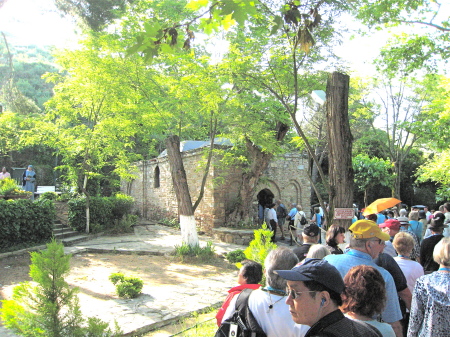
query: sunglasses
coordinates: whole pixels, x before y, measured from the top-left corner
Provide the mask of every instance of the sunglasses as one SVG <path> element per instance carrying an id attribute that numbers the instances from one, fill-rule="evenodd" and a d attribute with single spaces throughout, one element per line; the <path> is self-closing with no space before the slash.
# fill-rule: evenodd
<path id="1" fill-rule="evenodd" d="M 286 293 L 289 299 L 290 296 L 294 301 L 297 297 L 299 297 L 300 294 L 305 293 L 318 292 L 316 291 L 310 291 L 296 292 L 296 291 L 292 289 L 286 288 Z"/>

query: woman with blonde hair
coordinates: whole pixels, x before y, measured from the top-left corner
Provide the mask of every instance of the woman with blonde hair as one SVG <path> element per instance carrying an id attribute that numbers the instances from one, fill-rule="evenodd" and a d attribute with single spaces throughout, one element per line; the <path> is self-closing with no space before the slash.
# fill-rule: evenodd
<path id="1" fill-rule="evenodd" d="M 450 238 L 444 237 L 436 245 L 433 252 L 433 258 L 440 266 L 438 271 L 420 277 L 416 282 L 413 294 L 409 325 L 408 330 L 408 337 L 440 337 L 449 336 L 450 326 Z"/>
<path id="2" fill-rule="evenodd" d="M 419 220 L 419 212 L 417 211 L 411 211 L 409 215 L 409 230 L 415 233 L 417 236 L 419 240 L 419 244 L 422 240 L 422 237 L 423 227 L 422 223 Z"/>

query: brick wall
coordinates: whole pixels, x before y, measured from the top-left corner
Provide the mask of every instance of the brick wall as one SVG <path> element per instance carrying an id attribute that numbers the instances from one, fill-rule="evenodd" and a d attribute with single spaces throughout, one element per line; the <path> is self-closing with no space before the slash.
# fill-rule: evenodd
<path id="1" fill-rule="evenodd" d="M 172 180 L 167 156 L 136 163 L 136 179 L 128 183 L 122 182 L 122 191 L 134 197 L 136 201 L 135 210 L 145 219 L 157 219 L 177 217 L 177 201 L 172 185 Z M 264 188 L 270 189 L 275 196 L 275 200 L 281 199 L 288 208 L 291 202 L 304 205 L 304 209 L 309 215 L 309 205 L 310 185 L 306 176 L 307 168 L 307 161 L 297 154 L 287 154 L 272 161 L 262 177 L 255 194 L 254 199 L 255 219 L 257 206 L 256 194 Z M 226 226 L 225 221 L 226 211 L 232 209 L 238 194 L 240 179 L 242 172 L 239 168 L 231 168 L 225 172 L 211 164 L 206 184 L 204 196 L 195 213 L 198 224 L 203 231 L 210 232 L 213 227 Z M 205 162 L 202 148 L 182 153 L 185 168 L 193 204 L 199 195 Z"/>

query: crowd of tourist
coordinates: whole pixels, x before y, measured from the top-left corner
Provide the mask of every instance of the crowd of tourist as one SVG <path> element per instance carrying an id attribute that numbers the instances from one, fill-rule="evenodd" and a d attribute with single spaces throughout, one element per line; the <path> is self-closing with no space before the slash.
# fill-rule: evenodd
<path id="1" fill-rule="evenodd" d="M 279 209 L 285 206 L 279 202 L 271 207 L 276 215 L 285 214 L 283 222 L 290 226 L 291 239 L 297 242 L 296 248 L 279 247 L 268 254 L 264 264 L 265 287 L 259 287 L 261 272 L 256 276 L 247 276 L 246 267 L 257 262 L 244 261 L 237 282 L 241 285 L 232 289 L 217 317 L 217 325 L 232 319 L 240 290 L 250 286 L 255 290 L 250 294 L 248 307 L 267 337 L 302 336 L 336 336 L 439 337 L 450 336 L 450 236 L 447 229 L 450 222 L 450 204 L 446 203 L 438 211 L 429 212 L 427 208 L 410 210 L 402 209 L 398 212 L 394 209 L 382 213 L 370 215 L 360 221 L 355 218 L 347 233 L 344 228 L 334 224 L 329 225 L 323 244 L 318 243 L 324 228 L 317 221 L 325 218 L 318 207 L 310 221 L 299 221 L 305 216 L 304 212 L 298 216 L 300 207 L 294 204 L 283 212 Z M 276 223 L 283 233 L 277 218 Z"/>

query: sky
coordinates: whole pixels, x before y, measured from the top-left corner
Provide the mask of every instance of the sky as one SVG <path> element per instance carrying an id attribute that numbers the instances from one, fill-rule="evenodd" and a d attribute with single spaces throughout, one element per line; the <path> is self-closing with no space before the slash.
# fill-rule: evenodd
<path id="1" fill-rule="evenodd" d="M 36 45 L 40 46 L 47 45 L 55 45 L 59 47 L 66 47 L 76 44 L 75 24 L 70 17 L 63 18 L 57 10 L 54 4 L 54 0 L 6 0 L 0 10 L 0 31 L 4 32 L 9 42 L 15 45 Z"/>

